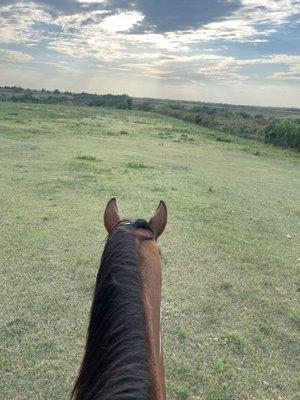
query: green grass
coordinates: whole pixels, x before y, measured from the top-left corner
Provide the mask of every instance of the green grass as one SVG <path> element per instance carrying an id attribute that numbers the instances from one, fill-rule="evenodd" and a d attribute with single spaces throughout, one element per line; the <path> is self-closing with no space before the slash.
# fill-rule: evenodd
<path id="1" fill-rule="evenodd" d="M 88 161 L 94 161 L 98 160 L 95 158 L 97 157 L 92 155 L 79 153 L 76 155 L 77 160 L 78 159 Z"/>
<path id="2" fill-rule="evenodd" d="M 226 366 L 223 359 L 218 359 L 215 363 L 215 370 L 219 373 L 223 373 L 225 370 Z"/>
<path id="3" fill-rule="evenodd" d="M 299 158 L 297 154 L 241 139 L 236 144 L 207 129 L 163 116 L 140 112 L 65 106 L 0 103 L 0 203 L 1 213 L 0 236 L 0 354 L 0 399 L 67 399 L 81 361 L 93 289 L 105 237 L 102 216 L 107 201 L 113 196 L 117 197 L 121 217 L 149 217 L 161 198 L 168 204 L 169 222 L 160 242 L 163 258 L 163 340 L 166 364 L 168 399 L 211 400 L 296 399 L 298 394 L 296 353 L 299 340 L 299 314 L 296 277 L 299 266 Z"/>
<path id="4" fill-rule="evenodd" d="M 140 161 L 132 161 L 127 163 L 126 162 L 126 166 L 129 168 L 138 169 L 143 169 L 152 168 L 152 167 L 145 164 L 144 162 Z"/>

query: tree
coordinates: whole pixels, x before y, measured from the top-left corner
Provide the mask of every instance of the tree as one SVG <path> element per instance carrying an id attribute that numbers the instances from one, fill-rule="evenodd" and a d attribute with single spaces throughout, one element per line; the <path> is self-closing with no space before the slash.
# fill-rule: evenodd
<path id="1" fill-rule="evenodd" d="M 126 101 L 127 107 L 128 110 L 132 110 L 132 98 L 128 97 Z"/>

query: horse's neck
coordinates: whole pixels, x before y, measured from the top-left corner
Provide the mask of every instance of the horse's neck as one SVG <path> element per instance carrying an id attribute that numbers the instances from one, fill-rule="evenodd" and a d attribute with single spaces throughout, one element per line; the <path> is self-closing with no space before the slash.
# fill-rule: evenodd
<path id="1" fill-rule="evenodd" d="M 165 385 L 163 356 L 161 342 L 161 329 L 160 314 L 161 292 L 161 283 L 162 279 L 161 274 L 161 268 L 160 264 L 155 265 L 151 264 L 151 257 L 146 257 L 143 251 L 143 244 L 148 246 L 150 244 L 142 241 L 137 244 L 139 260 L 141 272 L 141 289 L 143 313 L 144 314 L 146 333 L 146 342 L 149 364 L 152 393 L 151 400 L 165 400 Z M 153 242 L 153 251 L 157 251 L 154 244 Z M 149 247 L 148 248 L 147 255 L 149 252 Z"/>
<path id="2" fill-rule="evenodd" d="M 145 333 L 143 306 L 141 301 L 140 272 L 137 260 L 135 241 L 131 235 L 125 235 L 118 231 L 107 243 L 103 255 L 100 269 L 98 274 L 91 314 L 85 353 L 81 368 L 73 392 L 73 396 L 76 400 L 99 399 L 150 399 L 151 383 Z"/>

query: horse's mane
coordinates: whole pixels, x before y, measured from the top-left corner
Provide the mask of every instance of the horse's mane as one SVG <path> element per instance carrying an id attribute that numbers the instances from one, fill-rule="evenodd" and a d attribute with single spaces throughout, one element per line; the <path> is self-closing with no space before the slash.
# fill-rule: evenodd
<path id="1" fill-rule="evenodd" d="M 141 299 L 139 267 L 134 235 L 127 231 L 121 225 L 108 236 L 105 246 L 97 279 L 91 311 L 84 358 L 72 394 L 73 398 L 77 400 L 150 400 L 150 381 L 145 339 L 145 330 Z"/>

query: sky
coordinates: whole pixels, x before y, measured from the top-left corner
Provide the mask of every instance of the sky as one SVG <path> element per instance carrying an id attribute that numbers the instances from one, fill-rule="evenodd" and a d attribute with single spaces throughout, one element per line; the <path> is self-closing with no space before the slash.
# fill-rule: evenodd
<path id="1" fill-rule="evenodd" d="M 53 0 L 0 0 L 0 85 L 19 85 L 23 87 L 56 89 L 80 92 L 126 94 L 130 96 L 193 100 L 251 105 L 300 107 L 300 0 Z"/>

